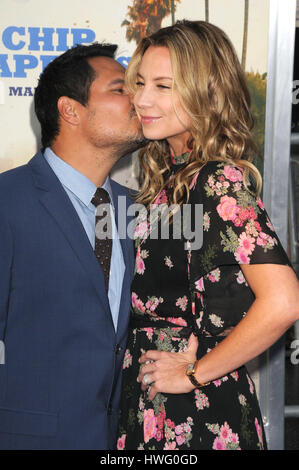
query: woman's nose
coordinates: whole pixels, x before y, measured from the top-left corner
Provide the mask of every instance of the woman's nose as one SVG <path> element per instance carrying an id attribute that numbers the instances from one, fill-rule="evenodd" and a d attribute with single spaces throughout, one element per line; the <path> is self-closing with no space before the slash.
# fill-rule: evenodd
<path id="1" fill-rule="evenodd" d="M 152 106 L 153 102 L 152 95 L 149 89 L 145 87 L 138 89 L 134 97 L 134 105 L 140 108 L 148 108 Z"/>

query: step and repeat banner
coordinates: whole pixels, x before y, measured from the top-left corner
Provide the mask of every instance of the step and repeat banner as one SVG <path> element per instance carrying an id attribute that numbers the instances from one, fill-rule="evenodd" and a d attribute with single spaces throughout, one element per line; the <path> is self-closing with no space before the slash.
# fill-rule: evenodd
<path id="1" fill-rule="evenodd" d="M 95 0 L 53 0 L 49 1 L 31 0 L 0 0 L 0 111 L 1 115 L 0 138 L 0 173 L 25 163 L 33 156 L 40 145 L 40 132 L 38 122 L 34 114 L 33 97 L 39 74 L 52 59 L 74 45 L 105 41 L 118 44 L 117 60 L 126 67 L 140 38 L 164 26 L 168 26 L 178 19 L 206 20 L 224 29 L 233 42 L 246 73 L 252 97 L 253 110 L 256 117 L 256 138 L 262 152 L 263 150 L 266 90 L 269 7 L 269 0 Z M 132 158 L 128 157 L 122 160 L 112 174 L 115 179 L 129 186 L 136 187 L 136 164 Z"/>

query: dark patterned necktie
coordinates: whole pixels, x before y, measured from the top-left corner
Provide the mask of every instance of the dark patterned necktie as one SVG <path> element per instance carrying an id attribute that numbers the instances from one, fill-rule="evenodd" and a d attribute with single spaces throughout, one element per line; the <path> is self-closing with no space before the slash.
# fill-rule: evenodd
<path id="1" fill-rule="evenodd" d="M 95 231 L 95 254 L 103 271 L 104 275 L 106 290 L 108 293 L 109 283 L 109 276 L 111 259 L 112 249 L 112 232 L 110 204 L 110 198 L 108 192 L 102 188 L 97 188 L 94 196 L 91 201 L 96 208 Z M 107 226 L 107 220 L 109 220 L 109 224 Z M 106 223 L 105 223 L 104 218 L 106 218 Z"/>

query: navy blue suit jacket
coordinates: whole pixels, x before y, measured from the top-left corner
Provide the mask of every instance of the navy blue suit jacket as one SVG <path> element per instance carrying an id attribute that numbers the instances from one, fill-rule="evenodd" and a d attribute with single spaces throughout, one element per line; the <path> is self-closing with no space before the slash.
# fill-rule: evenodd
<path id="1" fill-rule="evenodd" d="M 126 268 L 124 277 L 117 332 L 115 332 L 102 272 L 81 222 L 65 190 L 40 151 L 29 163 L 0 175 L 0 339 L 5 343 L 5 364 L 0 366 L 0 449 L 112 449 L 116 440 L 121 381 L 122 362 L 125 349 L 129 316 L 130 286 L 134 267 L 133 242 L 130 238 L 120 239 Z M 129 205 L 128 190 L 112 180 L 111 185 L 117 214 L 118 196 L 125 196 Z"/>

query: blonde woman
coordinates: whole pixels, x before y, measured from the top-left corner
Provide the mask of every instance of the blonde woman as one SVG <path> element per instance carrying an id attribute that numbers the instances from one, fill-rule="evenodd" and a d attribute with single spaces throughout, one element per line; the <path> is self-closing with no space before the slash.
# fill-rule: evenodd
<path id="1" fill-rule="evenodd" d="M 166 450 L 205 449 L 266 449 L 265 436 L 254 385 L 244 365 L 274 343 L 299 317 L 298 282 L 260 199 L 261 177 L 252 160 L 256 149 L 251 135 L 252 119 L 249 94 L 243 72 L 231 43 L 223 31 L 207 22 L 181 21 L 142 40 L 132 58 L 127 70 L 127 81 L 144 134 L 151 141 L 140 155 L 143 183 L 136 200 L 150 210 L 164 204 L 175 208 L 168 218 L 170 225 L 170 239 L 152 237 L 151 217 L 140 218 L 135 231 L 136 267 L 132 290 L 132 309 L 131 324 L 123 369 L 123 388 L 117 449 L 162 449 Z M 184 203 L 191 207 L 196 228 L 196 206 L 203 204 L 203 241 L 201 247 L 194 247 L 187 236 L 175 237 L 177 214 L 183 218 Z"/>

